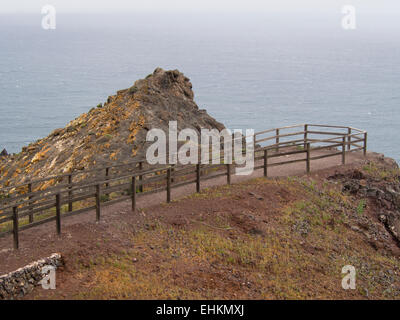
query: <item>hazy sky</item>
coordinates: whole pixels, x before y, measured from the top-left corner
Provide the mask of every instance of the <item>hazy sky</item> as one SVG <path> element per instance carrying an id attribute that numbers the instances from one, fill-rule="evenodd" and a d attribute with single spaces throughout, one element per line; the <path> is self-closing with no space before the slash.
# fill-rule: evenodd
<path id="1" fill-rule="evenodd" d="M 236 12 L 260 12 L 283 11 L 334 11 L 338 10 L 345 5 L 353 5 L 361 10 L 379 14 L 383 12 L 400 14 L 400 0 L 111 0 L 0 0 L 0 13 L 40 13 L 41 7 L 47 4 L 55 6 L 58 13 L 79 13 L 134 12 L 224 12 L 229 13 Z"/>

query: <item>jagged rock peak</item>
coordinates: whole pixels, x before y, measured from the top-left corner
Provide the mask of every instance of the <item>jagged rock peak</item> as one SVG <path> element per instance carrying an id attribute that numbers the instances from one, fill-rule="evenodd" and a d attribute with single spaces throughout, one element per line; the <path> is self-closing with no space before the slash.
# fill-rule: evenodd
<path id="1" fill-rule="evenodd" d="M 42 178 L 47 176 L 127 162 L 144 157 L 148 144 L 146 138 L 147 132 L 154 128 L 161 129 L 167 132 L 169 121 L 177 121 L 179 130 L 186 128 L 191 128 L 200 132 L 202 128 L 223 130 L 224 126 L 198 107 L 193 99 L 194 95 L 190 80 L 177 70 L 166 71 L 158 67 L 154 72 L 143 79 L 135 81 L 131 87 L 118 91 L 115 95 L 109 96 L 106 102 L 92 108 L 72 121 L 64 128 L 56 129 L 48 136 L 22 148 L 20 153 L 12 156 L 0 158 L 0 187 L 21 183 L 31 179 Z"/>

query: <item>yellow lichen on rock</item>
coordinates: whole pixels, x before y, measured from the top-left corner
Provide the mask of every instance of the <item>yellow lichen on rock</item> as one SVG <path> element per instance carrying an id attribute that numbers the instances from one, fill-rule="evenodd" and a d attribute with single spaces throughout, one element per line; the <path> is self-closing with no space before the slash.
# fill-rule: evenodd
<path id="1" fill-rule="evenodd" d="M 141 115 L 140 114 L 139 119 L 140 120 L 132 122 L 129 129 L 130 133 L 127 140 L 127 143 L 132 144 L 136 140 L 136 136 L 139 130 L 142 129 L 143 125 L 144 125 L 145 121 L 144 117 Z"/>
<path id="2" fill-rule="evenodd" d="M 110 156 L 110 160 L 114 160 L 113 161 L 117 160 L 117 156 L 116 152 L 112 153 Z"/>
<path id="3" fill-rule="evenodd" d="M 40 188 L 41 191 L 45 190 L 49 187 L 54 185 L 55 184 L 55 180 L 54 179 L 50 179 L 52 180 L 49 180 L 43 183 Z"/>
<path id="4" fill-rule="evenodd" d="M 31 163 L 35 163 L 39 161 L 44 160 L 46 158 L 46 154 L 50 149 L 50 147 L 49 147 L 43 151 L 41 151 L 37 153 L 36 154 L 33 158 L 32 157 Z"/>

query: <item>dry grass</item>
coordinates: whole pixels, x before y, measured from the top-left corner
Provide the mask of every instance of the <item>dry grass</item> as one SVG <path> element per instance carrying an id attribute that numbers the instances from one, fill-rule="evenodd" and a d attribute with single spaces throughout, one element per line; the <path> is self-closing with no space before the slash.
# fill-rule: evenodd
<path id="1" fill-rule="evenodd" d="M 290 201 L 280 210 L 280 214 L 266 225 L 260 234 L 248 234 L 236 226 L 230 214 L 220 215 L 211 221 L 206 219 L 192 221 L 188 227 L 176 227 L 157 219 L 148 222 L 147 227 L 129 235 L 134 246 L 121 255 L 101 259 L 80 271 L 91 279 L 86 288 L 76 293 L 75 298 L 96 299 L 248 299 L 352 299 L 369 297 L 383 299 L 398 298 L 398 290 L 400 265 L 398 259 L 376 252 L 363 238 L 348 227 L 349 220 L 347 211 L 357 211 L 357 201 L 326 185 L 320 188 L 313 181 L 290 178 L 286 180 L 273 180 L 257 179 L 251 182 L 235 186 L 206 190 L 202 194 L 186 198 L 182 202 L 194 200 L 209 201 L 222 197 L 235 197 L 238 191 L 253 190 L 254 186 L 277 184 L 293 192 L 303 193 L 302 199 Z M 342 267 L 348 264 L 355 265 L 357 272 L 357 290 L 344 291 L 341 287 Z M 387 274 L 393 275 L 389 282 Z"/>
<path id="2" fill-rule="evenodd" d="M 41 293 L 51 298 L 65 297 L 75 299 L 367 299 L 400 299 L 400 260 L 386 247 L 392 244 L 390 239 L 380 248 L 371 244 L 371 238 L 366 235 L 366 230 L 358 231 L 352 228 L 359 220 L 373 222 L 370 203 L 342 192 L 342 184 L 320 177 L 314 180 L 310 177 L 292 177 L 277 179 L 260 178 L 234 185 L 205 189 L 200 193 L 142 211 L 135 216 L 113 221 L 111 226 L 102 225 L 107 229 L 110 244 L 117 242 L 117 251 L 103 250 L 112 246 L 105 242 L 87 244 L 97 249 L 88 262 L 87 253 L 75 255 L 70 252 L 69 263 L 70 273 L 57 291 Z M 344 265 L 353 265 L 356 269 L 356 290 L 344 290 L 341 285 L 343 275 L 341 271 Z M 365 171 L 368 179 L 372 176 L 394 180 L 398 172 L 385 169 L 382 173 L 377 165 L 369 165 Z"/>

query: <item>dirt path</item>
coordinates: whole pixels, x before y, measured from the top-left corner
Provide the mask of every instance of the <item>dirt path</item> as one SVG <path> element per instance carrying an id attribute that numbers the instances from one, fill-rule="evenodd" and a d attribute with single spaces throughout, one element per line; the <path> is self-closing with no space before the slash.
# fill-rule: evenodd
<path id="1" fill-rule="evenodd" d="M 268 178 L 278 177 L 300 175 L 306 174 L 306 166 L 305 162 L 296 163 L 268 168 Z M 144 208 L 165 202 L 166 200 L 166 192 L 160 192 L 160 193 L 149 195 L 145 195 L 137 199 L 137 208 Z M 316 172 L 320 170 L 342 165 L 341 164 L 341 155 L 335 156 L 313 161 L 311 163 L 311 171 Z M 196 192 L 196 187 L 194 183 L 189 185 L 176 188 L 172 190 L 171 195 L 172 199 L 178 199 Z M 254 171 L 251 175 L 232 175 L 231 183 L 238 183 L 263 176 L 263 169 L 259 169 Z M 223 185 L 227 184 L 227 178 L 223 176 L 201 182 L 201 189 L 206 188 Z M 362 153 L 360 152 L 354 153 L 346 154 L 346 164 L 354 164 L 362 161 L 365 159 Z M 301 154 L 300 155 L 286 156 L 272 158 L 272 161 L 269 160 L 269 164 L 303 158 L 305 156 Z M 126 208 L 130 202 L 126 201 L 103 210 L 106 212 L 118 208 Z M 330 151 L 313 152 L 313 156 L 328 154 Z M 263 162 L 257 162 L 256 166 L 261 165 Z"/>
<path id="2" fill-rule="evenodd" d="M 119 215 L 131 213 L 130 200 L 112 205 L 104 206 L 101 213 L 103 220 L 99 223 L 95 223 L 95 211 L 90 211 L 80 215 L 67 218 L 62 221 L 62 235 L 57 237 L 53 223 L 38 226 L 20 234 L 20 248 L 17 252 L 12 249 L 12 235 L 0 239 L 0 274 L 14 270 L 36 260 L 55 252 L 71 252 L 84 243 L 88 243 L 92 240 L 103 236 L 102 231 L 107 232 L 106 223 L 112 223 Z M 305 162 L 284 165 L 268 168 L 268 177 L 275 177 L 302 175 L 306 174 Z M 158 205 L 166 201 L 166 191 L 154 194 L 139 196 L 137 200 L 138 213 L 141 209 Z M 314 174 L 320 170 L 341 166 L 341 155 L 338 156 L 317 160 L 311 162 L 311 170 Z M 195 193 L 195 184 L 174 188 L 171 195 L 173 200 Z M 255 170 L 251 175 L 244 176 L 232 175 L 231 181 L 233 184 L 263 176 L 263 169 Z M 227 184 L 226 176 L 204 181 L 200 184 L 202 189 Z M 346 154 L 346 165 L 352 165 L 366 161 L 362 152 Z M 286 161 L 303 158 L 303 154 L 274 158 L 270 163 Z M 326 154 L 333 151 L 313 152 L 313 156 Z M 109 234 L 110 238 L 114 236 Z"/>

